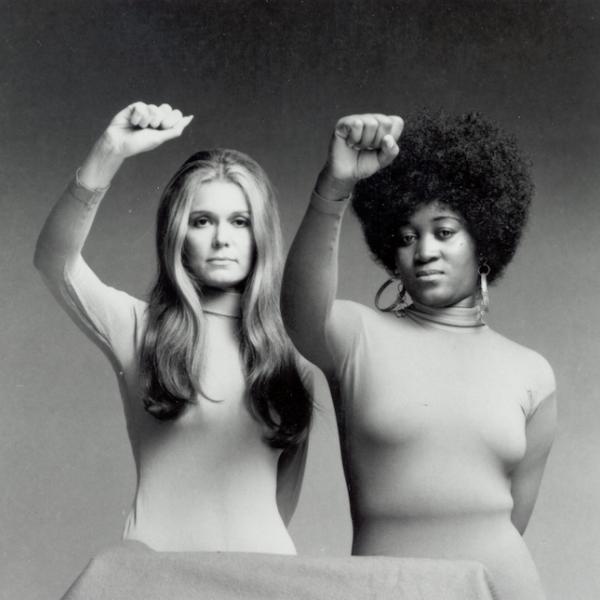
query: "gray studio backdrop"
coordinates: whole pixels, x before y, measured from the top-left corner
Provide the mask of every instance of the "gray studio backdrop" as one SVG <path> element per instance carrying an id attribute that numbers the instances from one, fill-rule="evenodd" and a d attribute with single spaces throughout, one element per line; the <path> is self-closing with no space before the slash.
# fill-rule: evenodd
<path id="1" fill-rule="evenodd" d="M 268 170 L 278 190 L 287 244 L 298 225 L 336 118 L 347 113 L 367 110 L 402 114 L 424 105 L 455 111 L 480 110 L 514 132 L 533 162 L 537 192 L 525 241 L 503 280 L 491 290 L 491 323 L 497 330 L 545 355 L 556 370 L 560 399 L 560 426 L 537 506 L 526 537 L 552 600 L 600 598 L 600 515 L 599 432 L 600 280 L 599 134 L 600 14 L 595 1 L 327 1 L 273 0 L 32 2 L 5 0 L 1 3 L 0 128 L 0 298 L 0 598 L 26 600 L 58 598 L 95 552 L 117 540 L 134 491 L 134 473 L 117 388 L 108 363 L 59 309 L 30 265 L 36 236 L 51 206 L 112 114 L 133 100 L 166 101 L 196 116 L 182 139 L 125 165 L 102 207 L 84 254 L 105 281 L 136 295 L 145 295 L 154 271 L 153 222 L 160 190 L 176 167 L 196 149 L 215 146 L 234 147 L 250 153 Z M 321 387 L 320 404 L 301 501 L 291 529 L 300 552 L 316 555 L 349 553 L 350 525 L 334 424 L 325 387 Z M 340 296 L 369 304 L 385 274 L 370 262 L 355 219 L 349 215 L 342 238 Z"/>

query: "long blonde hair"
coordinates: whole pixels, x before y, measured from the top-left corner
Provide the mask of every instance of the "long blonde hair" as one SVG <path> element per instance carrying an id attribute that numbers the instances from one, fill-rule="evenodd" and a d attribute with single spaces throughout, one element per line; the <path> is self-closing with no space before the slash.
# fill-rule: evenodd
<path id="1" fill-rule="evenodd" d="M 302 441 L 308 430 L 312 412 L 312 400 L 299 375 L 295 353 L 285 332 L 280 313 L 279 302 L 282 266 L 282 246 L 279 217 L 272 187 L 265 172 L 252 158 L 238 151 L 221 149 L 197 152 L 186 161 L 170 180 L 163 193 L 157 215 L 156 242 L 158 257 L 158 274 L 150 295 L 147 326 L 143 340 L 140 365 L 145 389 L 144 404 L 149 413 L 161 420 L 175 418 L 201 393 L 205 319 L 202 309 L 202 290 L 186 265 L 184 245 L 193 195 L 198 186 L 209 181 L 222 180 L 236 184 L 243 191 L 250 208 L 255 247 L 254 266 L 246 281 L 242 295 L 242 319 L 240 346 L 245 367 L 248 390 L 248 408 L 253 416 L 266 425 L 268 442 L 275 447 L 286 447 Z"/>

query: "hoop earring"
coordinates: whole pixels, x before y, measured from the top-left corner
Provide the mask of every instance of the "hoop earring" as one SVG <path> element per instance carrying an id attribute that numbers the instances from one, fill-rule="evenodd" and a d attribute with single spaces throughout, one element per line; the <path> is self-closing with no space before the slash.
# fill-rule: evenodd
<path id="1" fill-rule="evenodd" d="M 479 305 L 479 317 L 481 322 L 485 324 L 485 316 L 489 311 L 489 297 L 487 277 L 491 271 L 491 269 L 484 258 L 478 268 L 480 290 L 479 291 L 480 298 Z"/>
<path id="2" fill-rule="evenodd" d="M 393 312 L 397 317 L 404 316 L 404 310 L 408 305 L 407 298 L 406 300 L 407 293 L 400 279 L 391 278 L 386 281 L 383 284 L 376 293 L 374 301 L 375 307 L 382 312 Z M 397 296 L 390 306 L 384 307 L 380 306 L 379 302 L 382 294 L 392 282 L 397 282 Z"/>

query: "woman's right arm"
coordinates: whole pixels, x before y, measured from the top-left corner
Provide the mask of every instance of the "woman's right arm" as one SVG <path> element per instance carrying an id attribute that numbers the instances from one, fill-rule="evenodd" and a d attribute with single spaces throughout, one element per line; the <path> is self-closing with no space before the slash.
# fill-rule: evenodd
<path id="1" fill-rule="evenodd" d="M 125 108 L 117 114 L 95 144 L 72 182 L 53 208 L 40 233 L 35 252 L 34 263 L 58 301 L 89 334 L 91 329 L 94 337 L 103 337 L 90 313 L 100 312 L 107 303 L 105 296 L 117 297 L 121 293 L 103 285 L 82 259 L 81 252 L 91 227 L 100 202 L 113 177 L 126 158 L 154 148 L 168 140 L 179 136 L 190 121 L 192 117 L 183 117 L 180 111 L 171 109 L 167 104 L 159 107 L 138 102 Z"/>
<path id="2" fill-rule="evenodd" d="M 55 205 L 44 225 L 37 243 L 34 260 L 35 265 L 51 283 L 57 284 L 62 278 L 65 269 L 78 259 L 90 229 L 99 204 L 112 179 L 126 158 L 153 149 L 167 140 L 179 136 L 192 117 L 182 117 L 181 112 L 166 105 L 159 107 L 137 102 L 120 111 L 114 118 L 93 147 L 88 156 L 78 171 L 76 179 Z"/>
<path id="3" fill-rule="evenodd" d="M 327 340 L 329 320 L 337 290 L 337 260 L 339 236 L 343 214 L 355 185 L 359 180 L 370 176 L 391 163 L 399 151 L 397 143 L 404 123 L 400 117 L 375 114 L 345 116 L 337 122 L 330 142 L 327 162 L 319 176 L 309 207 L 291 247 L 286 264 L 282 289 L 282 313 L 288 334 L 300 352 L 309 360 L 328 373 L 333 366 Z"/>

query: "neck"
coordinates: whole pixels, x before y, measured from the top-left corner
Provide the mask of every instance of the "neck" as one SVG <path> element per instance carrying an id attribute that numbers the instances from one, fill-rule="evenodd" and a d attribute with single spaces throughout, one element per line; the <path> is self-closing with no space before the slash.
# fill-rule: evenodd
<path id="1" fill-rule="evenodd" d="M 474 308 L 477 304 L 475 295 L 470 295 L 454 304 L 444 307 L 438 307 L 443 309 L 446 308 Z"/>
<path id="2" fill-rule="evenodd" d="M 201 299 L 203 312 L 214 315 L 235 318 L 241 318 L 241 293 L 233 291 L 226 291 L 214 288 L 203 288 Z"/>
<path id="3" fill-rule="evenodd" d="M 440 325 L 452 328 L 477 328 L 485 325 L 482 319 L 480 308 L 472 303 L 466 306 L 460 304 L 442 308 L 427 306 L 414 301 L 405 311 L 405 314 L 417 321 Z"/>

